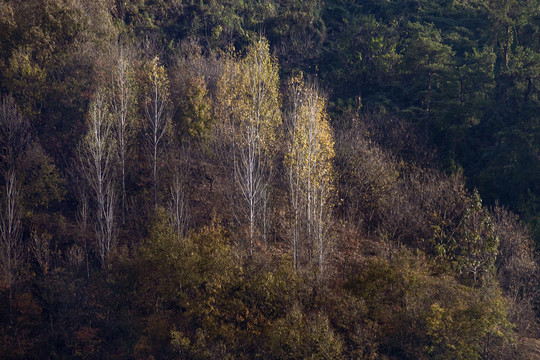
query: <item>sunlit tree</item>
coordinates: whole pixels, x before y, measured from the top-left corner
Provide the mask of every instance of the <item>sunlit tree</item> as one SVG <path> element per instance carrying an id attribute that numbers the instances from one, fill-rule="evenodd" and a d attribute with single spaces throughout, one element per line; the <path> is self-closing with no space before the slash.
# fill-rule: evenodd
<path id="1" fill-rule="evenodd" d="M 114 122 L 114 127 L 118 149 L 117 151 L 121 189 L 121 206 L 122 222 L 125 223 L 126 189 L 126 162 L 129 154 L 130 146 L 130 142 L 134 134 L 135 126 L 134 109 L 136 105 L 135 88 L 133 68 L 128 51 L 124 48 L 120 46 L 113 52 L 115 62 L 113 65 L 111 75 L 111 86 L 110 107 Z"/>
<path id="2" fill-rule="evenodd" d="M 168 142 L 171 129 L 171 103 L 169 97 L 169 83 L 167 74 L 165 68 L 161 65 L 158 57 L 154 57 L 146 66 L 147 82 L 147 88 L 145 94 L 145 114 L 146 118 L 145 129 L 146 147 L 149 158 L 151 162 L 152 169 L 154 205 L 157 205 L 157 195 L 159 178 L 158 167 L 160 161 L 165 151 Z"/>
<path id="3" fill-rule="evenodd" d="M 218 126 L 222 134 L 228 137 L 231 145 L 234 178 L 239 194 L 241 204 L 239 207 L 249 225 L 249 248 L 252 253 L 255 237 L 261 220 L 266 212 L 265 208 L 272 168 L 272 149 L 276 136 L 277 129 L 281 122 L 278 67 L 274 58 L 270 55 L 268 41 L 261 39 L 250 47 L 245 57 L 238 62 L 233 58 L 226 62 L 219 84 L 221 106 L 224 110 L 222 121 Z"/>
<path id="4" fill-rule="evenodd" d="M 333 134 L 326 111 L 326 99 L 321 93 L 316 83 L 305 83 L 301 77 L 296 77 L 289 82 L 289 104 L 286 119 L 286 126 L 288 133 L 288 149 L 285 160 L 288 173 L 290 201 L 292 214 L 292 227 L 293 259 L 297 268 L 300 242 L 304 242 L 303 246 L 307 247 L 309 260 L 316 260 L 322 273 L 327 242 L 327 229 L 330 217 L 331 198 L 333 190 L 333 176 L 332 163 L 334 155 L 334 145 Z"/>

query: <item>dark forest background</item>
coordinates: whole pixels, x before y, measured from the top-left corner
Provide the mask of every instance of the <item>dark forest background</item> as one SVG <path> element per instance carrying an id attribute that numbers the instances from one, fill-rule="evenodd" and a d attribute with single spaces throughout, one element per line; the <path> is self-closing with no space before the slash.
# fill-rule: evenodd
<path id="1" fill-rule="evenodd" d="M 0 357 L 4 359 L 176 359 L 532 359 L 540 356 L 537 252 L 540 247 L 540 6 L 538 0 L 310 0 L 210 1 L 152 0 L 0 0 Z"/>

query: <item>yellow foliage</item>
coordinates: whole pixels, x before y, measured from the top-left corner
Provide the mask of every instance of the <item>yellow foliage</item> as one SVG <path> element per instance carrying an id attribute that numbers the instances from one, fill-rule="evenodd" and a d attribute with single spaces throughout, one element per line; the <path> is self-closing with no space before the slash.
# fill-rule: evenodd
<path id="1" fill-rule="evenodd" d="M 147 78 L 147 84 L 151 89 L 151 91 L 159 91 L 160 96 L 164 98 L 169 98 L 169 83 L 167 74 L 164 66 L 160 64 L 160 60 L 158 56 L 156 56 L 146 64 L 144 68 Z"/>
<path id="2" fill-rule="evenodd" d="M 217 116 L 220 120 L 218 126 L 221 133 L 228 135 L 229 139 L 241 146 L 255 147 L 262 152 L 267 150 L 272 146 L 276 136 L 276 132 L 281 122 L 279 87 L 279 71 L 276 59 L 270 55 L 268 41 L 261 39 L 249 48 L 245 57 L 240 60 L 234 52 L 223 59 L 220 79 L 218 83 Z"/>
<path id="3" fill-rule="evenodd" d="M 288 140 L 288 150 L 285 156 L 285 164 L 288 169 L 291 206 L 293 217 L 293 255 L 295 266 L 298 266 L 298 252 L 301 241 L 312 247 L 307 254 L 318 253 L 318 263 L 321 271 L 327 246 L 326 231 L 328 226 L 330 202 L 333 191 L 333 159 L 335 155 L 333 132 L 329 122 L 326 110 L 326 100 L 315 83 L 305 83 L 302 76 L 298 76 L 290 80 L 287 118 Z"/>
<path id="4" fill-rule="evenodd" d="M 286 159 L 286 164 L 291 168 L 298 169 L 297 176 L 306 181 L 310 181 L 313 186 L 330 186 L 332 179 L 332 162 L 335 155 L 333 132 L 328 120 L 328 115 L 326 111 L 326 99 L 318 93 L 315 85 L 306 85 L 300 75 L 292 79 L 289 85 L 298 96 L 295 112 L 292 116 L 294 121 L 289 125 L 292 134 Z"/>

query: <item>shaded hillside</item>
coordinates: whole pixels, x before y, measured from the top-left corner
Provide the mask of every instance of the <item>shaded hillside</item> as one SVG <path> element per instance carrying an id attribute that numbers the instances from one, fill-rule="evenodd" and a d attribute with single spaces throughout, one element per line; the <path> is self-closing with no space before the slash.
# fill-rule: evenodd
<path id="1" fill-rule="evenodd" d="M 538 148 L 538 2 L 445 1 L 281 2 L 211 1 L 207 2 L 31 0 L 23 2 L 0 0 L 0 188 L 0 358 L 272 359 L 530 359 L 537 350 L 538 268 L 535 249 Z"/>

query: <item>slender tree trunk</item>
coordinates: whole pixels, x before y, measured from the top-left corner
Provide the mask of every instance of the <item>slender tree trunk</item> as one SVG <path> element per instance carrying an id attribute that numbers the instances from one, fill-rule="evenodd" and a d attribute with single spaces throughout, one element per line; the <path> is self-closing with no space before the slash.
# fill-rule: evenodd
<path id="1" fill-rule="evenodd" d="M 151 90 L 149 88 L 146 106 L 146 119 L 147 153 L 151 163 L 153 187 L 153 197 L 154 207 L 158 204 L 159 170 L 158 166 L 160 158 L 165 150 L 167 145 L 166 141 L 168 136 L 170 124 L 170 105 L 167 76 L 164 68 L 158 64 L 159 60 L 157 57 L 152 60 L 150 72 Z"/>
<path id="2" fill-rule="evenodd" d="M 122 170 L 122 184 L 121 182 L 122 188 L 121 204 L 122 216 L 122 224 L 125 225 L 125 205 L 126 193 L 125 174 L 125 159 L 126 158 L 122 157 L 121 172 Z"/>
<path id="3" fill-rule="evenodd" d="M 87 122 L 87 132 L 79 148 L 79 156 L 80 172 L 90 190 L 94 205 L 92 207 L 99 256 L 102 267 L 106 268 L 108 257 L 114 246 L 115 238 L 114 208 L 115 204 L 112 188 L 114 179 L 114 162 L 117 149 L 113 131 L 113 120 L 103 93 L 99 91 L 90 106 L 90 115 Z"/>
<path id="4" fill-rule="evenodd" d="M 124 49 L 120 47 L 117 52 L 113 53 L 112 56 L 117 57 L 117 61 L 114 66 L 112 75 L 111 108 L 114 116 L 115 124 L 116 139 L 118 143 L 118 156 L 120 169 L 119 174 L 121 177 L 120 181 L 121 187 L 121 212 L 122 224 L 125 225 L 126 209 L 126 159 L 128 155 L 128 143 L 133 130 L 132 128 L 131 109 L 134 99 L 132 79 L 132 69 L 130 61 Z"/>
<path id="5" fill-rule="evenodd" d="M 22 236 L 20 190 L 17 175 L 21 158 L 26 151 L 27 146 L 30 141 L 30 124 L 19 112 L 12 96 L 3 96 L 0 100 L 0 157 L 2 163 L 4 182 L 3 200 L 4 204 L 0 208 L 0 274 L 9 289 L 9 311 L 10 323 L 14 322 L 12 312 L 14 292 L 13 288 L 17 280 L 19 264 L 22 259 L 23 251 Z"/>
<path id="6" fill-rule="evenodd" d="M 9 290 L 9 311 L 10 323 L 13 323 L 13 290 L 17 277 L 17 273 L 19 262 L 22 256 L 19 202 L 17 179 L 14 170 L 9 170 L 5 177 L 5 207 L 2 216 L 1 227 L 2 253 L 2 274 Z"/>
<path id="7" fill-rule="evenodd" d="M 331 132 L 324 112 L 324 99 L 319 95 L 315 85 L 305 86 L 301 78 L 293 80 L 289 93 L 291 104 L 288 123 L 290 138 L 288 158 L 286 162 L 288 166 L 291 202 L 293 259 L 295 268 L 299 267 L 301 253 L 306 253 L 307 261 L 317 267 L 321 276 L 324 270 L 325 240 L 325 229 L 327 221 L 326 207 L 330 191 L 331 160 L 333 156 L 333 142 Z"/>
<path id="8" fill-rule="evenodd" d="M 157 171 L 158 149 L 158 123 L 159 119 L 158 106 L 158 88 L 156 83 L 154 87 L 155 92 L 154 97 L 154 103 L 156 104 L 154 107 L 154 119 L 155 123 L 153 129 L 153 146 L 154 144 L 153 153 L 153 184 L 154 202 L 154 206 L 157 206 Z"/>
<path id="9" fill-rule="evenodd" d="M 156 208 L 157 204 L 157 144 L 156 142 L 154 146 L 153 159 L 153 191 L 154 205 Z"/>
<path id="10" fill-rule="evenodd" d="M 169 208 L 172 222 L 176 230 L 177 235 L 179 240 L 185 232 L 187 227 L 188 218 L 187 203 L 185 188 L 181 180 L 180 175 L 177 168 L 177 173 L 175 173 L 173 183 L 170 190 L 171 194 L 170 195 Z"/>
<path id="11" fill-rule="evenodd" d="M 88 244 L 87 227 L 87 208 L 88 204 L 85 198 L 84 207 L 84 225 L 83 229 L 84 233 L 84 237 L 85 257 L 86 271 L 87 275 L 87 279 L 90 280 L 90 276 L 89 257 L 89 248 Z"/>

